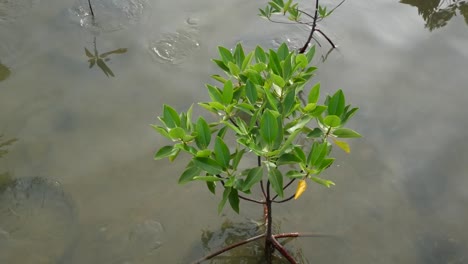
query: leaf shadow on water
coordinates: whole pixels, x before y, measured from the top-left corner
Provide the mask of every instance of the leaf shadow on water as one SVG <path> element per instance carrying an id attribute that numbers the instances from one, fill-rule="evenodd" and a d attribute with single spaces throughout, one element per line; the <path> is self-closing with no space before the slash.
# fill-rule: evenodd
<path id="1" fill-rule="evenodd" d="M 0 64 L 0 82 L 5 80 L 8 79 L 11 74 L 11 72 L 9 68 L 1 63 Z"/>
<path id="2" fill-rule="evenodd" d="M 447 25 L 449 20 L 450 20 L 457 15 L 457 10 L 459 15 L 463 16 L 466 23 L 468 26 L 468 1 L 464 0 L 454 0 L 450 1 L 442 0 L 401 0 L 400 3 L 409 5 L 414 6 L 418 8 L 418 13 L 422 16 L 425 21 L 425 27 L 432 31 L 435 29 L 441 28 Z"/>
<path id="3" fill-rule="evenodd" d="M 106 62 L 110 61 L 110 57 L 108 57 L 109 55 L 116 54 L 123 54 L 127 52 L 127 48 L 120 48 L 102 53 L 99 53 L 97 47 L 97 43 L 96 36 L 94 36 L 93 41 L 94 45 L 93 49 L 93 53 L 85 47 L 84 50 L 85 50 L 85 54 L 88 59 L 90 69 L 95 65 L 97 65 L 103 72 L 107 77 L 112 76 L 110 77 L 115 77 L 115 75 L 108 65 L 107 66 Z"/>

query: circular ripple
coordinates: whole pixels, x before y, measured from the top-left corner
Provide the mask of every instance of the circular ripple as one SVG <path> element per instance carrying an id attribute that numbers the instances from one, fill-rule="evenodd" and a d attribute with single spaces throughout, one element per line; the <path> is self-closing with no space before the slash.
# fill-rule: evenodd
<path id="1" fill-rule="evenodd" d="M 149 46 L 150 50 L 155 54 L 158 60 L 164 63 L 169 63 L 178 64 L 184 61 L 187 57 L 191 56 L 200 45 L 197 39 L 198 32 L 194 30 L 191 31 L 187 30 L 179 30 L 174 33 L 170 33 L 163 35 L 159 40 L 150 41 Z M 189 23 L 195 23 L 197 22 L 191 21 Z"/>
<path id="2" fill-rule="evenodd" d="M 70 15 L 72 20 L 77 23 L 82 27 L 93 32 L 110 32 L 123 29 L 142 20 L 146 14 L 145 9 L 148 9 L 149 3 L 145 0 L 104 0 L 91 2 L 95 18 L 92 17 L 87 0 L 79 0 L 78 4 L 69 10 Z"/>
<path id="3" fill-rule="evenodd" d="M 75 235 L 76 211 L 70 198 L 64 193 L 60 183 L 37 177 L 2 180 L 0 188 L 0 263 L 56 263 L 69 250 Z"/>

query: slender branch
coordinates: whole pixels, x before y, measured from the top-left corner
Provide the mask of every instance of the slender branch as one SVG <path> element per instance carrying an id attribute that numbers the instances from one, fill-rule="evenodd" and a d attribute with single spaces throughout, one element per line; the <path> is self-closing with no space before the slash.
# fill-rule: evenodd
<path id="1" fill-rule="evenodd" d="M 345 2 L 347 0 L 342 0 L 341 2 L 330 11 L 328 12 L 331 14 L 333 12 Z"/>
<path id="2" fill-rule="evenodd" d="M 326 39 L 330 44 L 333 48 L 336 48 L 336 46 L 327 35 L 323 33 L 320 29 L 316 28 L 315 30 L 320 33 L 320 34 L 326 38 Z"/>
<path id="3" fill-rule="evenodd" d="M 267 202 L 255 200 L 244 196 L 238 195 L 238 196 L 240 199 L 252 202 L 259 204 L 264 204 Z"/>
<path id="4" fill-rule="evenodd" d="M 318 234 L 310 233 L 306 233 L 293 232 L 289 233 L 282 233 L 274 235 L 272 236 L 275 238 L 288 238 L 305 237 L 333 237 L 332 235 Z"/>
<path id="5" fill-rule="evenodd" d="M 289 197 L 285 199 L 278 201 L 273 201 L 271 202 L 278 203 L 283 203 L 293 199 L 295 196 L 295 194 L 294 194 Z"/>
<path id="6" fill-rule="evenodd" d="M 95 18 L 94 12 L 91 4 L 91 0 L 88 0 L 88 2 L 91 14 L 93 19 Z"/>
<path id="7" fill-rule="evenodd" d="M 301 54 L 305 52 L 311 40 L 312 40 L 313 34 L 315 31 L 316 26 L 317 22 L 318 12 L 319 4 L 319 0 L 316 0 L 315 11 L 313 23 L 312 28 L 310 32 L 309 36 L 306 42 L 303 47 L 299 50 L 299 54 L 300 52 Z"/>
<path id="8" fill-rule="evenodd" d="M 292 264 L 297 264 L 297 263 L 293 257 L 289 253 L 274 237 L 273 235 L 270 240 L 275 248 Z"/>
<path id="9" fill-rule="evenodd" d="M 283 189 L 284 190 L 290 186 L 295 180 L 296 179 L 291 179 L 289 183 L 284 186 Z M 276 195 L 272 198 L 272 202 L 276 202 L 274 200 L 279 196 L 277 195 Z"/>
<path id="10" fill-rule="evenodd" d="M 251 242 L 259 239 L 265 237 L 265 233 L 261 235 L 255 236 L 250 238 L 231 245 L 221 249 L 215 252 L 197 260 L 194 262 L 191 263 L 193 264 L 198 264 L 210 259 L 225 252 L 240 246 Z"/>
<path id="11" fill-rule="evenodd" d="M 315 18 L 313 16 L 306 12 L 299 9 L 297 9 L 298 11 L 299 12 L 305 15 L 314 20 Z"/>

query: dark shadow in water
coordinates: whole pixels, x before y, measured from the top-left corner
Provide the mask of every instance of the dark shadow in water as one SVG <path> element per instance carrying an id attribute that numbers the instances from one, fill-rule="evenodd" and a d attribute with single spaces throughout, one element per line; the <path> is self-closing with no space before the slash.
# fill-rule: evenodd
<path id="1" fill-rule="evenodd" d="M 0 158 L 1 158 L 8 154 L 9 150 L 6 148 L 14 143 L 18 140 L 16 138 L 10 139 L 5 139 L 4 140 L 3 135 L 0 134 Z M 0 170 L 0 193 L 6 189 L 8 185 L 12 183 L 12 179 L 8 171 L 4 172 Z"/>
<path id="2" fill-rule="evenodd" d="M 108 77 L 110 76 L 115 77 L 114 73 L 112 71 L 106 63 L 110 60 L 110 59 L 109 55 L 116 54 L 122 54 L 127 52 L 127 48 L 120 48 L 110 51 L 102 53 L 99 53 L 97 47 L 97 42 L 96 37 L 95 35 L 93 40 L 94 48 L 93 46 L 94 53 L 90 52 L 85 46 L 85 54 L 88 58 L 89 66 L 89 68 L 91 68 L 95 65 L 96 65 L 102 70 L 104 74 Z"/>
<path id="3" fill-rule="evenodd" d="M 201 240 L 205 256 L 217 250 L 241 241 L 264 233 L 264 225 L 253 221 L 249 221 L 236 223 L 226 219 L 221 226 L 221 228 L 215 231 L 207 230 L 202 230 Z M 265 263 L 264 250 L 264 239 L 260 239 L 233 249 L 204 262 L 204 263 L 217 264 L 235 264 L 239 263 L 248 264 L 260 264 Z M 302 250 L 288 245 L 287 249 L 299 263 L 310 263 L 305 258 Z M 288 263 L 288 262 L 276 252 L 274 257 L 273 264 Z M 279 242 L 284 245 L 294 240 L 295 239 L 281 239 Z M 275 225 L 274 229 L 279 229 L 279 227 Z M 298 240 L 302 238 L 294 238 Z"/>
<path id="4" fill-rule="evenodd" d="M 442 236 L 426 235 L 417 240 L 417 248 L 420 254 L 421 258 L 421 263 L 428 264 L 438 264 L 442 263 L 459 264 L 463 264 L 468 262 L 468 258 L 464 255 L 466 251 L 465 248 L 465 244 L 457 240 Z"/>
<path id="5" fill-rule="evenodd" d="M 435 29 L 441 28 L 447 25 L 448 21 L 458 14 L 463 16 L 468 25 L 468 1 L 466 0 L 460 1 L 462 0 L 401 0 L 400 3 L 407 4 L 418 8 L 418 13 L 422 16 L 425 21 L 425 27 L 431 31 Z"/>
<path id="6" fill-rule="evenodd" d="M 0 64 L 0 82 L 5 80 L 10 76 L 11 72 L 9 68 L 1 63 Z"/>

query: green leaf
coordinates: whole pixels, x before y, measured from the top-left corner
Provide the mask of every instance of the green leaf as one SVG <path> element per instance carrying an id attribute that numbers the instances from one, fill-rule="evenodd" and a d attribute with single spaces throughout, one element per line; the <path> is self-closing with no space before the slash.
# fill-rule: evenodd
<path id="1" fill-rule="evenodd" d="M 171 107 L 169 105 L 165 105 L 164 103 L 163 108 L 163 118 L 162 118 L 167 127 L 170 128 L 179 127 L 180 125 L 180 120 L 179 116 L 175 110 Z"/>
<path id="2" fill-rule="evenodd" d="M 154 125 L 150 125 L 154 130 L 163 136 L 167 138 L 171 139 L 169 135 L 169 134 L 166 129 L 160 126 Z"/>
<path id="3" fill-rule="evenodd" d="M 226 134 L 227 128 L 225 125 L 224 127 L 219 130 L 217 134 L 217 137 L 224 138 L 225 134 Z"/>
<path id="4" fill-rule="evenodd" d="M 318 83 L 314 85 L 311 90 L 308 97 L 308 103 L 317 103 L 320 95 L 320 83 Z"/>
<path id="5" fill-rule="evenodd" d="M 156 152 L 154 156 L 154 160 L 158 160 L 161 159 L 174 155 L 177 151 L 179 149 L 177 149 L 172 146 L 164 146 Z"/>
<path id="6" fill-rule="evenodd" d="M 243 191 L 245 192 L 250 190 L 252 186 L 261 181 L 263 176 L 263 167 L 256 167 L 254 168 L 249 170 L 247 177 L 244 182 L 244 184 L 242 190 Z"/>
<path id="7" fill-rule="evenodd" d="M 303 178 L 306 174 L 303 173 L 296 170 L 292 170 L 287 172 L 286 177 L 295 179 L 299 179 Z"/>
<path id="8" fill-rule="evenodd" d="M 210 174 L 215 175 L 219 174 L 223 172 L 221 165 L 214 160 L 210 158 L 207 158 L 197 157 L 193 159 L 195 165 Z"/>
<path id="9" fill-rule="evenodd" d="M 219 215 L 222 211 L 228 199 L 230 193 L 232 189 L 233 188 L 225 188 L 223 192 L 223 197 L 221 201 L 218 206 L 218 213 Z"/>
<path id="10" fill-rule="evenodd" d="M 329 180 L 327 180 L 314 176 L 310 178 L 312 179 L 312 180 L 320 184 L 329 188 L 333 185 L 335 185 L 335 183 Z"/>
<path id="11" fill-rule="evenodd" d="M 211 193 L 216 194 L 216 182 L 206 182 L 208 188 Z"/>
<path id="12" fill-rule="evenodd" d="M 219 67 L 223 70 L 227 72 L 229 72 L 229 69 L 224 62 L 220 60 L 212 59 L 213 62 Z"/>
<path id="13" fill-rule="evenodd" d="M 314 128 L 312 131 L 307 134 L 307 138 L 319 138 L 323 136 L 323 132 L 322 130 L 318 128 Z"/>
<path id="14" fill-rule="evenodd" d="M 328 126 L 331 127 L 337 127 L 341 125 L 341 120 L 338 116 L 334 115 L 328 115 L 323 119 L 323 123 Z"/>
<path id="15" fill-rule="evenodd" d="M 345 98 L 343 93 L 341 89 L 340 89 L 331 97 L 328 103 L 328 114 L 331 115 L 341 116 L 345 107 Z"/>
<path id="16" fill-rule="evenodd" d="M 233 85 L 231 79 L 224 84 L 223 93 L 223 101 L 225 105 L 227 105 L 231 103 L 233 98 Z"/>
<path id="17" fill-rule="evenodd" d="M 227 65 L 228 65 L 229 62 L 234 62 L 234 59 L 231 53 L 227 48 L 220 46 L 219 45 L 218 49 L 220 56 L 221 57 L 224 64 Z"/>
<path id="18" fill-rule="evenodd" d="M 206 85 L 206 86 L 208 90 L 209 95 L 212 100 L 216 102 L 222 103 L 223 101 L 223 97 L 220 91 L 217 87 L 207 84 Z"/>
<path id="19" fill-rule="evenodd" d="M 242 159 L 244 152 L 245 154 L 245 149 L 240 149 L 242 150 L 237 150 L 234 155 L 232 165 L 233 170 L 236 170 L 241 159 Z"/>
<path id="20" fill-rule="evenodd" d="M 268 104 L 272 110 L 278 111 L 278 102 L 277 97 L 273 96 L 271 92 L 267 89 L 265 87 L 264 91 L 267 98 Z"/>
<path id="21" fill-rule="evenodd" d="M 231 189 L 230 193 L 229 194 L 229 202 L 232 208 L 235 212 L 239 214 L 239 200 L 238 191 L 235 189 Z"/>
<path id="22" fill-rule="evenodd" d="M 291 153 L 285 153 L 279 157 L 277 161 L 277 164 L 278 166 L 286 164 L 293 164 L 300 163 L 301 161 L 301 159 L 297 156 Z"/>
<path id="23" fill-rule="evenodd" d="M 197 121 L 195 129 L 197 133 L 197 135 L 195 139 L 195 141 L 197 145 L 200 149 L 206 149 L 210 143 L 211 139 L 211 132 L 208 125 L 202 116 Z"/>
<path id="24" fill-rule="evenodd" d="M 286 83 L 282 77 L 280 76 L 275 74 L 271 74 L 271 78 L 273 82 L 274 83 L 280 87 L 282 88 L 284 87 Z"/>
<path id="25" fill-rule="evenodd" d="M 211 77 L 216 80 L 224 84 L 227 80 L 221 76 L 219 75 L 212 75 Z"/>
<path id="26" fill-rule="evenodd" d="M 277 120 L 275 116 L 271 110 L 267 109 L 264 113 L 261 120 L 260 129 L 260 133 L 264 141 L 271 146 L 274 142 L 278 133 L 278 125 Z"/>
<path id="27" fill-rule="evenodd" d="M 280 62 L 276 53 L 272 50 L 269 51 L 269 56 L 270 60 L 268 64 L 270 68 L 271 69 L 272 69 L 275 74 L 279 75 L 282 73 L 282 69 L 280 63 Z"/>
<path id="28" fill-rule="evenodd" d="M 283 104 L 283 116 L 288 116 L 294 105 L 296 101 L 296 98 L 295 89 L 291 89 L 286 95 Z"/>
<path id="29" fill-rule="evenodd" d="M 228 62 L 228 65 L 229 71 L 231 74 L 231 75 L 235 76 L 239 76 L 240 72 L 240 68 L 234 63 L 232 62 Z"/>
<path id="30" fill-rule="evenodd" d="M 257 46 L 255 50 L 255 54 L 256 62 L 259 63 L 267 63 L 267 57 L 263 49 L 259 46 Z"/>
<path id="31" fill-rule="evenodd" d="M 288 55 L 284 60 L 282 67 L 283 70 L 282 75 L 283 78 L 286 82 L 286 84 L 291 77 L 292 73 L 292 62 L 294 53 L 292 52 L 288 54 Z"/>
<path id="32" fill-rule="evenodd" d="M 234 58 L 236 63 L 238 67 L 242 67 L 243 61 L 244 63 L 245 56 L 243 48 L 240 42 L 236 46 L 234 53 Z"/>
<path id="33" fill-rule="evenodd" d="M 194 177 L 200 174 L 201 170 L 200 168 L 194 166 L 192 162 L 191 165 L 192 166 L 187 167 L 185 171 L 183 172 L 178 181 L 179 184 L 184 184 L 193 180 L 194 180 Z"/>
<path id="34" fill-rule="evenodd" d="M 196 152 L 195 156 L 198 157 L 210 157 L 212 153 L 212 151 L 208 149 L 206 149 L 197 151 Z"/>
<path id="35" fill-rule="evenodd" d="M 307 160 L 308 164 L 310 167 L 317 166 L 322 162 L 326 155 L 328 150 L 328 142 L 326 141 L 322 143 L 314 142 L 310 152 Z"/>
<path id="36" fill-rule="evenodd" d="M 309 63 L 307 58 L 306 55 L 302 54 L 298 54 L 295 59 L 296 65 L 297 67 L 306 68 L 308 64 Z"/>
<path id="37" fill-rule="evenodd" d="M 310 48 L 308 52 L 306 54 L 307 59 L 309 63 L 311 62 L 315 54 L 315 44 L 314 46 Z"/>
<path id="38" fill-rule="evenodd" d="M 214 148 L 216 161 L 220 164 L 221 164 L 222 168 L 224 169 L 228 168 L 230 159 L 230 154 L 229 150 L 227 146 L 224 142 L 222 138 L 218 137 L 217 137 L 215 141 L 215 145 Z"/>
<path id="39" fill-rule="evenodd" d="M 199 180 L 209 182 L 213 182 L 220 181 L 221 179 L 221 178 L 214 176 L 197 176 L 193 177 L 193 180 Z"/>
<path id="40" fill-rule="evenodd" d="M 278 57 L 279 61 L 281 61 L 285 60 L 285 59 L 289 54 L 289 50 L 287 44 L 283 42 L 278 49 L 277 52 Z"/>
<path id="41" fill-rule="evenodd" d="M 248 54 L 247 55 L 244 59 L 241 66 L 241 70 L 244 71 L 251 62 L 252 59 L 254 55 L 254 52 L 253 51 Z"/>
<path id="42" fill-rule="evenodd" d="M 327 111 L 327 106 L 319 105 L 317 105 L 314 110 L 308 113 L 308 115 L 315 117 L 317 117 L 321 116 L 323 112 L 325 112 L 326 109 Z"/>
<path id="43" fill-rule="evenodd" d="M 360 134 L 353 130 L 345 128 L 337 128 L 331 133 L 334 135 L 340 138 L 358 138 L 362 137 Z"/>
<path id="44" fill-rule="evenodd" d="M 172 140 L 180 140 L 184 138 L 186 134 L 184 129 L 180 127 L 175 127 L 177 128 L 172 128 L 169 132 L 169 136 L 170 136 Z"/>
<path id="45" fill-rule="evenodd" d="M 281 173 L 277 168 L 271 167 L 269 173 L 269 180 L 274 191 L 281 197 L 285 196 L 284 195 L 283 190 L 283 177 Z"/>

